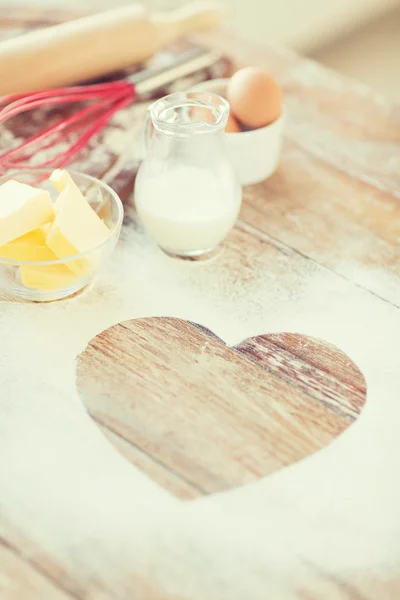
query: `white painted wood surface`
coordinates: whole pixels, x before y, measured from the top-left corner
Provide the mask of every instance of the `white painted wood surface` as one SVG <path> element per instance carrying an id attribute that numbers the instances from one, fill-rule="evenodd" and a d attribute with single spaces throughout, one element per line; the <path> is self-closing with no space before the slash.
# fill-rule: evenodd
<path id="1" fill-rule="evenodd" d="M 396 152 L 400 120 L 398 110 L 383 99 L 298 57 L 215 36 L 212 44 L 220 44 L 244 62 L 261 63 L 278 77 L 285 90 L 288 112 L 285 146 L 280 168 L 272 179 L 246 191 L 241 220 L 214 261 L 190 264 L 173 261 L 162 255 L 137 225 L 133 211 L 129 208 L 121 242 L 107 270 L 92 288 L 69 301 L 47 304 L 0 303 L 0 597 L 9 600 L 129 600 L 247 600 L 284 599 L 303 600 L 395 600 L 399 595 L 400 556 L 399 403 L 400 380 L 398 342 L 400 327 L 399 172 Z M 158 475 L 151 479 L 146 456 L 139 465 L 131 464 L 130 449 L 110 436 L 111 444 L 86 411 L 76 385 L 76 358 L 96 335 L 120 322 L 145 317 L 171 317 L 202 324 L 232 346 L 249 337 L 286 331 L 319 338 L 338 346 L 361 370 L 367 382 L 367 404 L 356 422 L 324 449 L 253 483 L 193 500 L 183 500 L 185 489 L 171 494 Z M 115 138 L 117 123 L 93 152 L 86 168 L 107 177 L 111 148 L 130 149 L 125 136 Z M 127 132 L 133 136 L 134 111 L 127 111 Z M 115 358 L 128 367 L 135 357 L 124 354 Z M 131 155 L 127 152 L 125 176 L 132 177 Z M 154 415 L 151 426 L 161 427 Z"/>

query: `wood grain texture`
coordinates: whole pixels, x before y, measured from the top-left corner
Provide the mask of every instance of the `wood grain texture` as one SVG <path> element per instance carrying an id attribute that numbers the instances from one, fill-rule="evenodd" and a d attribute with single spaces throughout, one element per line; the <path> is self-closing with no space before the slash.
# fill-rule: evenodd
<path id="1" fill-rule="evenodd" d="M 285 145 L 278 170 L 270 179 L 245 190 L 241 219 L 255 228 L 396 305 L 400 306 L 400 155 L 398 149 L 400 138 L 400 108 L 362 85 L 345 79 L 310 60 L 301 59 L 293 53 L 258 47 L 240 39 L 222 35 L 208 36 L 207 40 L 229 54 L 236 65 L 257 64 L 276 76 L 283 88 L 285 101 Z"/>
<path id="2" fill-rule="evenodd" d="M 231 348 L 206 329 L 177 319 L 150 318 L 130 321 L 116 325 L 95 338 L 78 360 L 77 383 L 83 402 L 94 419 L 130 444 L 136 458 L 140 451 L 158 465 L 202 494 L 213 493 L 245 484 L 304 458 L 334 440 L 357 416 L 365 400 L 365 381 L 358 369 L 343 353 L 323 342 L 297 335 L 258 336 Z M 170 476 L 163 484 L 177 495 L 182 493 Z M 151 476 L 155 466 L 142 463 L 138 465 Z M 308 354 L 319 357 L 314 365 L 308 361 Z"/>
<path id="3" fill-rule="evenodd" d="M 61 589 L 57 583 L 49 580 L 48 576 L 41 574 L 39 570 L 28 563 L 19 553 L 19 552 L 0 540 L 0 598 L 6 600 L 49 600 L 72 600 L 75 598 Z"/>
<path id="4" fill-rule="evenodd" d="M 237 350 L 279 377 L 291 383 L 295 388 L 300 389 L 313 398 L 324 404 L 337 413 L 351 419 L 356 419 L 365 402 L 366 390 L 365 380 L 357 367 L 344 353 L 323 341 L 294 334 L 278 334 L 261 336 L 247 340 L 238 346 Z"/>
<path id="5" fill-rule="evenodd" d="M 99 574 L 84 581 L 78 569 L 64 566 L 62 559 L 51 554 L 35 541 L 33 541 L 10 522 L 5 523 L 0 517 L 0 600 L 118 600 L 122 597 L 131 600 L 187 600 L 176 595 L 172 595 L 158 591 L 150 581 L 139 576 L 128 578 L 123 584 L 124 592 L 116 591 L 114 583 L 109 583 Z"/>
<path id="6" fill-rule="evenodd" d="M 290 142 L 286 145 L 279 169 L 270 179 L 246 190 L 244 205 L 241 216 L 243 220 L 305 255 L 396 305 L 400 305 L 400 200 L 388 192 L 380 190 L 306 153 L 298 146 Z"/>
<path id="7" fill-rule="evenodd" d="M 215 65 L 158 90 L 147 98 L 148 102 L 135 103 L 121 111 L 115 116 L 105 130 L 91 140 L 89 144 L 76 158 L 73 164 L 73 168 L 102 179 L 111 185 L 125 202 L 132 193 L 135 175 L 141 159 L 141 144 L 143 128 L 143 120 L 150 100 L 191 86 L 205 79 L 225 76 L 231 72 L 231 62 L 223 56 Z M 36 134 L 43 129 L 43 123 L 47 127 L 71 115 L 79 107 L 76 103 L 72 108 L 68 106 L 45 107 L 28 112 L 7 121 L 6 125 L 1 125 L 1 148 L 11 148 L 25 138 Z M 0 40 L 19 35 L 25 31 L 49 26 L 60 20 L 60 13 L 51 13 L 36 11 L 36 21 L 34 17 L 35 13 L 32 9 L 28 22 L 13 20 L 11 26 L 4 14 L 3 20 L 0 13 Z M 181 39 L 160 50 L 154 57 L 146 62 L 145 67 L 159 67 L 169 64 L 184 53 L 194 50 L 198 45 L 185 39 Z M 35 155 L 34 162 L 38 163 L 48 159 L 56 153 L 64 151 L 76 138 L 74 134 L 67 140 L 62 141 L 49 150 L 38 151 Z M 138 71 L 141 67 L 137 66 L 103 78 L 99 81 L 122 79 Z M 10 18 L 16 18 L 20 11 L 14 10 Z"/>
<path id="8" fill-rule="evenodd" d="M 14 556 L 16 563 L 20 568 L 37 574 L 39 578 L 47 582 L 50 592 L 54 593 L 54 597 L 58 600 L 57 591 L 60 595 L 60 599 L 65 597 L 69 600 L 79 600 L 87 594 L 89 598 L 89 590 L 83 588 L 78 577 L 73 577 L 56 554 L 48 552 L 44 547 L 22 529 L 11 519 L 6 519 L 0 513 L 0 550 L 5 549 L 9 554 Z M 22 585 L 16 598 L 24 599 L 24 586 Z M 3 575 L 3 564 L 0 560 L 0 575 Z M 32 598 L 40 598 L 40 594 L 32 595 Z M 0 600 L 4 597 L 0 594 Z M 28 586 L 26 592 L 30 591 Z M 49 593 L 49 598 L 53 597 Z"/>
<path id="9" fill-rule="evenodd" d="M 197 488 L 195 484 L 186 480 L 178 473 L 167 467 L 143 446 L 134 445 L 132 438 L 126 439 L 112 429 L 112 425 L 105 424 L 100 415 L 98 419 L 94 413 L 93 417 L 100 427 L 104 435 L 131 464 L 139 468 L 158 484 L 164 488 L 171 491 L 181 498 L 187 500 L 197 497 L 202 494 L 201 490 Z"/>
<path id="10" fill-rule="evenodd" d="M 154 332 L 150 321 L 135 321 L 124 328 L 120 325 L 96 338 L 81 358 L 80 383 L 89 409 L 107 438 L 132 462 L 159 484 L 185 500 L 250 481 L 326 444 L 356 418 L 365 399 L 365 383 L 357 368 L 342 353 L 318 341 L 287 334 L 254 337 L 231 350 L 209 333 L 189 323 L 158 322 Z M 277 77 L 285 90 L 286 120 L 285 145 L 279 170 L 270 180 L 246 190 L 241 220 L 229 240 L 232 276 L 251 277 L 251 265 L 258 261 L 271 264 L 291 266 L 294 280 L 299 260 L 318 263 L 399 306 L 399 173 L 400 109 L 361 87 L 291 53 L 252 45 L 224 33 L 196 39 L 221 49 L 237 64 L 259 64 Z M 96 600 L 177 600 L 149 582 L 135 577 L 129 584 L 129 594 L 118 594 L 110 585 L 82 585 L 77 564 L 74 570 L 27 535 L 16 530 L 6 515 L 0 515 L 1 532 L 6 544 L 0 547 L 0 598 L 7 600 L 65 599 Z M 146 104 L 126 109 L 75 163 L 74 167 L 105 179 L 128 201 L 132 192 L 138 160 L 137 145 Z M 363 572 L 359 577 L 334 578 L 310 565 L 307 581 L 297 591 L 296 600 L 396 600 L 400 595 L 399 578 L 374 577 Z M 73 2 L 74 14 L 21 8 L 0 10 L 0 35 L 4 38 L 78 14 L 81 7 Z M 0 129 L 0 142 L 5 148 L 61 116 L 57 111 L 34 112 L 29 118 Z M 116 374 L 123 377 L 121 398 L 110 407 L 113 391 L 105 384 L 100 391 L 94 378 L 110 373 L 115 379 L 115 354 L 122 359 Z M 188 377 L 174 379 L 178 387 L 166 397 L 160 386 L 184 366 Z M 233 396 L 225 394 L 223 384 L 211 385 L 222 376 L 235 384 Z M 204 446 L 194 446 L 185 429 L 197 427 Z M 229 72 L 230 64 L 227 60 L 214 71 L 200 76 L 221 76 Z M 206 380 L 207 398 L 199 393 L 199 382 L 207 371 L 213 379 Z M 157 60 L 167 60 L 183 46 L 177 45 L 161 54 Z M 146 360 L 144 375 L 138 379 L 137 359 Z M 217 463 L 212 462 L 203 447 L 216 452 Z M 126 220 L 124 236 L 132 234 L 132 221 Z M 260 394 L 255 403 L 249 403 L 249 390 Z M 213 424 L 217 436 L 209 440 L 209 423 Z M 148 400 L 150 409 L 144 410 L 143 399 Z M 272 406 L 266 406 L 265 398 L 272 398 Z M 265 438 L 268 430 L 275 445 Z M 137 393 L 140 402 L 131 405 Z M 241 402 L 232 407 L 232 398 Z"/>

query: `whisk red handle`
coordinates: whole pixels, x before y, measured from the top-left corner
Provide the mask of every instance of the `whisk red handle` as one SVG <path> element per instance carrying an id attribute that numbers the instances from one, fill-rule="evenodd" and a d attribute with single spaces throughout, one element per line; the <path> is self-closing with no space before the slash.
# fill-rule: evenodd
<path id="1" fill-rule="evenodd" d="M 219 54 L 197 50 L 185 54 L 167 68 L 146 69 L 135 74 L 126 80 L 55 89 L 24 94 L 14 94 L 0 98 L 0 105 L 4 105 L 0 112 L 0 124 L 27 111 L 42 107 L 85 103 L 76 112 L 67 118 L 53 124 L 14 147 L 0 153 L 0 168 L 3 172 L 9 169 L 46 167 L 59 168 L 67 166 L 88 144 L 93 137 L 104 129 L 116 112 L 142 98 L 152 91 L 161 88 L 174 80 L 210 66 L 220 58 Z M 66 140 L 68 135 L 80 133 L 79 137 L 66 149 L 51 157 L 39 163 L 40 152 L 51 148 Z M 35 165 L 30 162 L 34 155 Z"/>

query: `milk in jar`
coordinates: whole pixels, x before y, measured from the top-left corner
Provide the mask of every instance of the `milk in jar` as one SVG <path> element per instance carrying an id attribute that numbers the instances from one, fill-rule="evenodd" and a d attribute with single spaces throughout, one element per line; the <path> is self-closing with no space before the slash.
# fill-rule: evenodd
<path id="1" fill-rule="evenodd" d="M 240 207 L 240 193 L 227 193 L 225 187 L 221 185 L 213 174 L 199 167 L 182 165 L 168 171 L 156 177 L 147 179 L 140 188 L 140 192 L 135 197 L 138 214 L 147 231 L 164 250 L 179 254 L 195 254 L 210 251 L 221 242 L 232 228 L 237 218 Z"/>
<path id="2" fill-rule="evenodd" d="M 148 233 L 163 250 L 169 253 L 185 256 L 196 256 L 210 251 L 222 242 L 234 225 L 239 213 L 241 202 L 241 187 L 227 155 L 223 138 L 224 128 L 229 111 L 229 105 L 225 100 L 215 94 L 200 92 L 184 92 L 170 95 L 156 102 L 150 112 L 153 125 L 147 154 L 139 169 L 135 185 L 135 202 L 138 214 Z"/>

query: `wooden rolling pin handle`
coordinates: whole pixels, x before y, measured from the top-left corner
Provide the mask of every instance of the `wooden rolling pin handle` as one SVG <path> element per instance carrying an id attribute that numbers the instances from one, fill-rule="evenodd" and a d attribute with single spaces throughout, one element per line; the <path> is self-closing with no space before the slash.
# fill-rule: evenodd
<path id="1" fill-rule="evenodd" d="M 82 80 L 96 77 L 140 63 L 148 59 L 167 43 L 178 37 L 192 32 L 211 29 L 220 23 L 222 16 L 221 9 L 215 4 L 195 3 L 165 14 L 148 15 L 141 5 L 130 5 L 29 33 L 0 43 L 0 95 L 28 92 L 73 84 Z"/>

